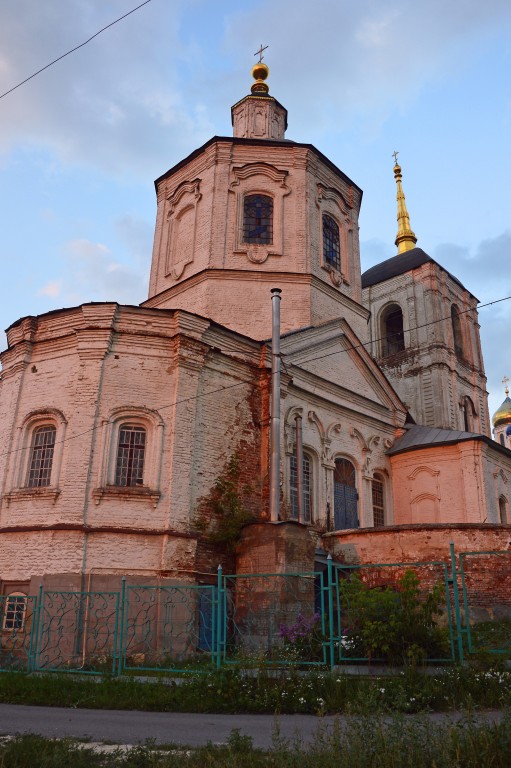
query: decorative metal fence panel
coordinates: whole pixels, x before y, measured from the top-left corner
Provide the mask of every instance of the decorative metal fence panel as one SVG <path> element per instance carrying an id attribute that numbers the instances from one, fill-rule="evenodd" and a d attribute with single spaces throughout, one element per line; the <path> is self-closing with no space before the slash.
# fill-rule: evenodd
<path id="1" fill-rule="evenodd" d="M 334 592 L 336 603 L 332 630 L 336 652 L 335 656 L 337 663 L 356 662 L 378 662 L 385 659 L 397 664 L 436 662 L 440 663 L 455 661 L 455 636 L 453 622 L 449 572 L 445 562 L 427 562 L 334 566 Z"/>
<path id="2" fill-rule="evenodd" d="M 210 667 L 215 663 L 217 647 L 217 590 L 215 586 L 169 585 L 163 586 L 128 586 L 125 593 L 122 637 L 123 657 L 122 662 L 124 669 L 184 671 L 191 668 Z"/>
<path id="3" fill-rule="evenodd" d="M 223 575 L 220 568 L 216 585 L 127 585 L 124 578 L 120 591 L 100 592 L 42 591 L 35 597 L 16 592 L 0 597 L 0 670 L 45 671 L 122 674 L 125 670 L 207 671 L 225 665 L 246 665 L 260 664 L 305 666 L 379 662 L 408 663 L 463 661 L 465 654 L 479 651 L 511 655 L 511 551 L 455 553 L 452 543 L 450 561 L 359 565 L 342 565 L 328 560 L 324 571 L 302 573 Z"/>
<path id="4" fill-rule="evenodd" d="M 225 664 L 241 664 L 253 663 L 314 665 L 327 663 L 327 624 L 322 596 L 324 591 L 324 574 L 311 572 L 291 574 L 247 574 L 223 577 L 221 598 L 223 602 L 225 615 L 225 638 L 221 638 L 222 658 Z"/>
<path id="5" fill-rule="evenodd" d="M 32 664 L 34 645 L 33 641 L 35 634 L 34 629 L 37 613 L 37 596 L 21 596 L 17 594 L 12 596 L 0 596 L 0 670 L 11 669 L 9 670 L 29 671 Z"/>
<path id="6" fill-rule="evenodd" d="M 459 555 L 459 573 L 461 577 L 462 593 L 461 620 L 467 653 L 484 652 L 499 654 L 511 654 L 511 551 L 489 551 L 487 552 L 467 552 Z"/>
<path id="7" fill-rule="evenodd" d="M 93 674 L 104 672 L 115 672 L 117 667 L 119 624 L 119 592 L 72 592 L 46 591 L 41 595 L 35 641 L 38 649 L 34 655 L 34 669 L 45 671 L 77 671 Z"/>

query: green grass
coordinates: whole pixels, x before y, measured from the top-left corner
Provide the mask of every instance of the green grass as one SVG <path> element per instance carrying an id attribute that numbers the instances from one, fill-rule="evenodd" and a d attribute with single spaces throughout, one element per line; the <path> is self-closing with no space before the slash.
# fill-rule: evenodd
<path id="1" fill-rule="evenodd" d="M 339 713 L 350 714 L 440 711 L 511 707 L 511 671 L 495 667 L 486 669 L 454 667 L 436 675 L 426 675 L 419 670 L 409 669 L 395 677 L 369 678 L 354 677 L 343 674 L 317 671 L 303 675 L 290 671 L 273 676 L 262 670 L 249 676 L 236 671 L 225 670 L 207 675 L 193 675 L 178 684 L 161 679 L 151 682 L 106 677 L 101 680 L 59 674 L 31 675 L 19 673 L 0 673 L 0 703 L 108 709 L 123 709 L 153 711 L 237 713 L 309 713 L 314 714 Z"/>
<path id="2" fill-rule="evenodd" d="M 337 727 L 332 731 L 320 730 L 311 744 L 305 745 L 299 741 L 284 741 L 275 733 L 273 745 L 269 750 L 254 749 L 250 738 L 233 731 L 226 746 L 211 745 L 193 750 L 175 749 L 171 751 L 157 749 L 152 745 L 136 747 L 124 754 L 96 755 L 85 745 L 69 740 L 51 740 L 32 735 L 22 736 L 0 746 L 0 768 L 62 768 L 69 766 L 76 768 L 100 766 L 105 768 L 239 768 L 244 765 L 253 768 L 364 768 L 484 768 L 507 768 L 511 763 L 511 717 L 506 716 L 501 724 L 478 726 L 468 718 L 457 725 L 434 725 L 424 720 L 410 722 L 398 717 L 386 722 L 379 718 L 353 718 L 345 728 Z"/>

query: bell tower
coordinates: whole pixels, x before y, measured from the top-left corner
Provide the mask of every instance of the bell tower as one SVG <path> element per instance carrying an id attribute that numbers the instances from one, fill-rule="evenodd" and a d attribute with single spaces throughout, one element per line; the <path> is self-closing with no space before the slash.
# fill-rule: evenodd
<path id="1" fill-rule="evenodd" d="M 402 170 L 394 152 L 398 229 L 395 242 L 399 254 L 366 271 L 362 276 L 364 302 L 371 312 L 372 354 L 417 423 L 433 427 L 490 435 L 490 428 L 485 375 L 481 348 L 477 308 L 478 300 L 451 274 L 424 251 L 416 246 L 417 238 L 411 227 L 402 184 Z"/>

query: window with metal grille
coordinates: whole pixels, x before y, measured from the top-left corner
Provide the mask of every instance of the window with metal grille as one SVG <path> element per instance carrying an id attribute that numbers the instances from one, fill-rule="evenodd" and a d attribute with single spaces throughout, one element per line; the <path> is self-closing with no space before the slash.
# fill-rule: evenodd
<path id="1" fill-rule="evenodd" d="M 374 527 L 381 527 L 385 525 L 384 494 L 384 485 L 382 481 L 376 477 L 372 481 L 372 497 L 373 519 Z"/>
<path id="2" fill-rule="evenodd" d="M 303 459 L 303 476 L 304 498 L 304 521 L 310 523 L 312 519 L 312 493 L 313 465 L 311 457 L 304 452 Z M 290 456 L 290 508 L 291 518 L 297 520 L 298 518 L 298 465 L 296 455 Z"/>
<path id="3" fill-rule="evenodd" d="M 56 434 L 56 428 L 51 425 L 46 425 L 37 428 L 33 435 L 27 482 L 27 486 L 31 488 L 50 486 Z"/>
<path id="4" fill-rule="evenodd" d="M 266 196 L 257 194 L 244 197 L 243 239 L 245 243 L 264 244 L 272 244 L 273 240 L 273 198 Z"/>
<path id="5" fill-rule="evenodd" d="M 24 625 L 27 603 L 27 598 L 25 594 L 20 592 L 13 592 L 5 598 L 4 611 L 2 626 L 3 630 L 9 631 L 22 630 Z"/>
<path id="6" fill-rule="evenodd" d="M 341 272 L 340 242 L 339 231 L 339 227 L 333 218 L 324 213 L 322 217 L 323 237 L 323 256 L 324 262 Z"/>
<path id="7" fill-rule="evenodd" d="M 115 485 L 120 486 L 139 486 L 143 485 L 143 476 L 145 453 L 146 435 L 146 431 L 143 427 L 126 424 L 122 424 L 119 429 L 119 436 L 116 465 L 115 481 Z"/>

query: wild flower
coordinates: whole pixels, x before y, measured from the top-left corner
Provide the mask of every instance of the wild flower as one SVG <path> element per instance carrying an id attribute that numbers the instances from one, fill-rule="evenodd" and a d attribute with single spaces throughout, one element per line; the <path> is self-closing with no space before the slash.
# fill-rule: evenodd
<path id="1" fill-rule="evenodd" d="M 296 621 L 293 625 L 289 626 L 283 623 L 280 624 L 279 630 L 279 634 L 281 638 L 291 643 L 295 643 L 300 638 L 305 638 L 311 635 L 319 621 L 321 617 L 319 612 L 316 612 L 309 618 L 304 617 L 300 612 L 298 615 Z"/>

